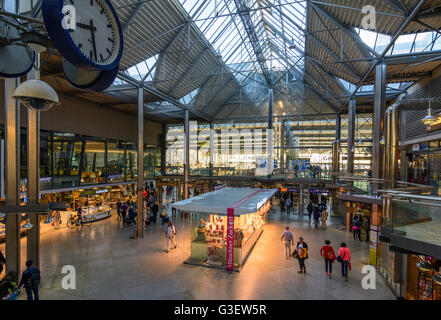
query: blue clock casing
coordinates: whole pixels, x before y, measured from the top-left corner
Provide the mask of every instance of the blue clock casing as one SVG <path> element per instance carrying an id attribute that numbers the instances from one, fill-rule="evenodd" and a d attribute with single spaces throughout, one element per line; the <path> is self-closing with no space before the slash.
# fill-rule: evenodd
<path id="1" fill-rule="evenodd" d="M 109 0 L 100 0 L 108 6 L 116 22 L 119 35 L 119 46 L 116 58 L 107 64 L 98 64 L 82 53 L 72 39 L 69 30 L 62 27 L 62 21 L 64 17 L 62 12 L 63 6 L 63 0 L 43 0 L 42 5 L 42 12 L 45 26 L 54 46 L 61 54 L 65 58 L 73 65 L 88 70 L 114 70 L 119 64 L 122 55 L 123 47 L 123 38 L 122 29 L 117 14 Z"/>

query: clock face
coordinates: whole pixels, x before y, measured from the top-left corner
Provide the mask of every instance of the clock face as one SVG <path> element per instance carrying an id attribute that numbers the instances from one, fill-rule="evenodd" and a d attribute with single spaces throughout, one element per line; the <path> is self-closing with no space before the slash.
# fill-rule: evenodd
<path id="1" fill-rule="evenodd" d="M 68 34 L 79 52 L 89 61 L 98 66 L 107 66 L 115 62 L 120 57 L 121 43 L 121 39 L 120 35 L 119 24 L 106 0 L 63 0 L 63 4 L 75 7 L 75 28 L 68 29 Z M 66 12 L 65 16 L 72 13 Z"/>

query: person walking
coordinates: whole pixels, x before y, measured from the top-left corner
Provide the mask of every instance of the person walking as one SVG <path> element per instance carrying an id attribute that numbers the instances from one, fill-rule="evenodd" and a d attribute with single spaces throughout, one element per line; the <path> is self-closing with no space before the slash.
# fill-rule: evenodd
<path id="1" fill-rule="evenodd" d="M 284 213 L 285 209 L 285 201 L 283 197 L 281 197 L 280 200 L 280 210 L 282 214 Z"/>
<path id="2" fill-rule="evenodd" d="M 121 214 L 121 206 L 122 204 L 118 198 L 118 200 L 116 204 L 117 218 L 118 223 L 120 221 L 122 217 Z"/>
<path id="3" fill-rule="evenodd" d="M 361 236 L 361 221 L 358 215 L 355 215 L 353 221 L 352 219 L 353 232 L 353 236 L 354 240 L 358 240 L 356 238 L 358 237 L 359 240 L 362 241 Z"/>
<path id="4" fill-rule="evenodd" d="M 54 225 L 55 229 L 59 229 L 59 227 L 61 223 L 61 215 L 60 211 L 56 210 L 54 216 Z"/>
<path id="5" fill-rule="evenodd" d="M 126 224 L 126 219 L 128 207 L 127 203 L 122 203 L 121 206 L 121 218 L 124 226 L 125 222 Z"/>
<path id="6" fill-rule="evenodd" d="M 348 274 L 350 266 L 351 255 L 350 251 L 347 247 L 346 243 L 342 242 L 339 250 L 337 259 L 342 265 L 342 275 L 346 282 L 347 280 L 348 282 Z"/>
<path id="7" fill-rule="evenodd" d="M 128 212 L 129 223 L 133 222 L 136 227 L 136 221 L 135 217 L 137 216 L 136 211 L 133 205 L 130 205 Z"/>
<path id="8" fill-rule="evenodd" d="M 153 222 L 156 223 L 157 221 L 157 217 L 159 209 L 159 207 L 156 201 L 155 201 L 151 207 L 152 214 L 153 218 Z"/>
<path id="9" fill-rule="evenodd" d="M 288 197 L 285 203 L 286 204 L 287 216 L 290 216 L 291 206 L 292 208 L 292 202 L 290 197 L 288 195 Z"/>
<path id="10" fill-rule="evenodd" d="M 300 237 L 296 247 L 297 258 L 298 258 L 300 270 L 299 269 L 298 273 L 306 273 L 306 270 L 305 261 L 308 257 L 308 247 L 306 241 L 305 243 L 303 237 Z"/>
<path id="11" fill-rule="evenodd" d="M 289 229 L 289 226 L 287 226 L 285 231 L 282 233 L 281 237 L 281 241 L 285 242 L 284 243 L 285 249 L 285 253 L 286 259 L 290 259 L 289 258 L 291 255 L 291 246 L 294 245 L 294 238 L 292 233 Z"/>
<path id="12" fill-rule="evenodd" d="M 318 226 L 321 215 L 319 208 L 319 206 L 314 206 L 313 214 L 313 218 L 315 227 L 315 229 L 318 229 Z"/>
<path id="13" fill-rule="evenodd" d="M 171 249 L 175 249 L 177 247 L 175 239 L 176 233 L 176 229 L 172 222 L 170 221 L 169 220 L 168 225 L 166 230 L 167 248 L 166 252 L 169 252 L 170 250 L 170 244 L 173 244 L 174 247 Z"/>
<path id="14" fill-rule="evenodd" d="M 176 208 L 172 207 L 172 219 L 175 220 L 176 218 Z M 174 198 L 173 197 L 171 204 L 172 204 L 176 202 Z"/>
<path id="15" fill-rule="evenodd" d="M 308 213 L 309 217 L 309 220 L 311 220 L 312 215 L 314 207 L 312 201 L 310 200 L 308 205 L 307 208 Z"/>
<path id="16" fill-rule="evenodd" d="M 333 247 L 329 244 L 331 244 L 330 240 L 326 240 L 324 245 L 320 250 L 320 255 L 324 258 L 325 262 L 325 272 L 328 277 L 331 278 L 332 274 L 332 266 L 336 259 L 336 256 Z"/>
<path id="17" fill-rule="evenodd" d="M 20 283 L 19 282 L 18 288 L 24 286 L 27 294 L 28 300 L 39 300 L 38 289 L 38 287 L 40 283 L 40 272 L 38 268 L 39 267 L 33 267 L 33 262 L 32 260 L 28 260 L 27 262 L 26 260 L 26 270 L 23 272 Z"/>
<path id="18" fill-rule="evenodd" d="M 323 230 L 327 230 L 327 226 L 326 224 L 328 216 L 328 212 L 326 210 L 322 212 L 321 217 L 321 221 Z"/>
<path id="19" fill-rule="evenodd" d="M 166 222 L 166 218 L 168 218 L 167 209 L 166 211 L 166 207 L 164 204 L 161 209 L 160 218 L 161 216 L 161 225 L 163 226 Z"/>

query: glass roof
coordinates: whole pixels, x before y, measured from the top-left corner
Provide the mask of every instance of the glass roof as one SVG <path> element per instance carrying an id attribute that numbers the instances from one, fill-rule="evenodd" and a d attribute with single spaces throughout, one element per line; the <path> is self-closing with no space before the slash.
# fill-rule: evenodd
<path id="1" fill-rule="evenodd" d="M 437 32 L 433 31 L 431 32 L 425 32 L 409 34 L 399 36 L 394 44 L 387 54 L 388 56 L 402 54 L 425 52 L 437 50 L 441 50 L 441 34 Z M 370 47 L 380 54 L 381 54 L 390 42 L 392 37 L 372 31 L 355 28 L 361 39 Z"/>
<path id="2" fill-rule="evenodd" d="M 255 75 L 257 73 L 263 73 L 254 47 L 249 37 L 239 14 L 236 4 L 245 3 L 258 39 L 258 44 L 263 54 L 265 67 L 269 72 L 285 71 L 294 65 L 298 72 L 303 73 L 303 54 L 305 46 L 305 37 L 300 28 L 305 29 L 306 17 L 306 1 L 278 0 L 263 0 L 259 1 L 237 0 L 179 0 L 199 28 L 214 48 L 218 52 L 229 69 L 236 77 L 239 82 L 244 85 L 252 81 L 259 83 L 265 83 L 265 79 Z M 247 93 L 249 88 L 245 86 Z"/>

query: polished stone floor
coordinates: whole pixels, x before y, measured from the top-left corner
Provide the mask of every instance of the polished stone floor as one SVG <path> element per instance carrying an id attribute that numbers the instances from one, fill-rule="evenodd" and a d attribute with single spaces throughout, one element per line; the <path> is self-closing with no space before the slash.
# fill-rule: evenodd
<path id="1" fill-rule="evenodd" d="M 166 243 L 160 223 L 146 229 L 145 238 L 138 240 L 130 240 L 135 227 L 118 225 L 115 216 L 79 230 L 70 230 L 64 227 L 58 230 L 49 230 L 41 234 L 41 261 L 42 279 L 40 293 L 41 299 L 294 299 L 394 299 L 393 295 L 382 279 L 377 275 L 376 290 L 365 290 L 361 288 L 362 266 L 367 263 L 369 251 L 368 243 L 352 241 L 351 234 L 342 230 L 340 222 L 331 220 L 328 231 L 314 230 L 310 225 L 307 217 L 290 216 L 290 218 L 282 217 L 277 210 L 270 212 L 269 221 L 261 237 L 241 272 L 230 274 L 225 271 L 183 264 L 183 260 L 187 257 L 188 244 L 185 240 L 189 224 L 178 219 L 176 223 L 178 232 L 177 236 L 178 248 L 168 253 L 164 251 Z M 352 270 L 348 282 L 344 282 L 339 273 L 340 264 L 336 262 L 333 280 L 328 279 L 324 272 L 324 263 L 319 255 L 319 250 L 325 239 L 331 240 L 336 248 L 344 240 L 352 251 Z M 302 235 L 310 248 L 309 258 L 306 263 L 307 274 L 298 274 L 298 265 L 297 260 L 285 258 L 280 236 L 286 225 L 290 226 L 296 238 Z M 76 270 L 76 289 L 64 290 L 61 286 L 63 275 L 60 271 L 64 265 L 73 265 Z M 23 252 L 25 249 L 25 239 L 22 243 Z"/>

